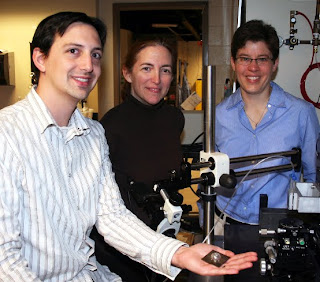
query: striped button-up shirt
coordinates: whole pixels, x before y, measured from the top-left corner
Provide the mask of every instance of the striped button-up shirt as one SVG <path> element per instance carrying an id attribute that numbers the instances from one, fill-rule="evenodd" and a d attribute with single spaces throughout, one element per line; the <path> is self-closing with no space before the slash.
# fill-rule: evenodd
<path id="1" fill-rule="evenodd" d="M 147 227 L 125 208 L 113 175 L 103 128 L 98 122 L 83 117 L 79 111 L 75 110 L 67 127 L 59 127 L 54 120 L 43 102 L 33 88 L 25 99 L 0 111 L 0 268 L 0 281 L 122 281 L 118 276 L 96 262 L 94 254 L 94 242 L 88 237 L 94 223 L 107 242 L 133 259 L 143 263 L 154 271 L 172 278 L 179 274 L 179 269 L 171 266 L 171 260 L 174 253 L 183 243 L 156 233 Z"/>

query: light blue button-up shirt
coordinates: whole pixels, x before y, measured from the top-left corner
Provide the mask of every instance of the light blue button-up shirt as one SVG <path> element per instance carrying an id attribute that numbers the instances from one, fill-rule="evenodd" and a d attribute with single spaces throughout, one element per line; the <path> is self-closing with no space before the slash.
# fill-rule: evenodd
<path id="1" fill-rule="evenodd" d="M 300 148 L 302 152 L 303 177 L 308 182 L 316 182 L 316 144 L 319 131 L 319 124 L 315 109 L 313 105 L 286 92 L 275 83 L 271 81 L 272 91 L 267 107 L 267 112 L 257 127 L 253 129 L 244 110 L 244 103 L 239 89 L 232 95 L 217 106 L 216 111 L 216 126 L 215 133 L 216 151 L 225 153 L 231 158 L 292 150 L 292 148 Z M 261 175 L 253 175 L 246 180 L 242 184 L 237 186 L 235 194 L 230 201 L 230 195 L 226 196 L 218 195 L 216 206 L 222 211 L 227 207 L 225 211 L 230 217 L 239 221 L 254 224 L 258 224 L 260 194 L 268 194 L 268 207 L 277 208 L 287 208 L 287 193 L 292 175 L 292 171 L 277 172 Z M 262 163 L 255 168 L 267 167 L 289 163 L 287 159 L 272 159 Z M 257 162 L 245 167 L 234 170 L 250 170 Z M 299 180 L 300 172 L 295 172 L 294 177 Z M 222 189 L 218 192 L 224 195 L 226 191 Z"/>

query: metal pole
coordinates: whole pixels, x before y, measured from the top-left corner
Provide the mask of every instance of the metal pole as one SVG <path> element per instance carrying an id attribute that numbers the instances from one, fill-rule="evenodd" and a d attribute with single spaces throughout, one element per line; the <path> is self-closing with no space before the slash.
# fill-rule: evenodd
<path id="1" fill-rule="evenodd" d="M 213 153 L 215 148 L 215 132 L 214 128 L 215 118 L 215 75 L 216 71 L 215 66 L 207 66 L 207 89 L 206 102 L 204 112 L 204 118 L 205 140 L 204 151 L 207 153 Z M 212 201 L 211 198 L 204 202 L 204 237 L 206 237 L 210 232 L 214 225 L 214 217 L 215 195 Z M 215 194 L 214 189 L 210 186 L 206 184 L 205 191 L 205 195 L 211 196 Z M 214 232 L 212 232 L 208 237 L 206 242 L 209 244 L 213 244 Z"/>
<path id="2" fill-rule="evenodd" d="M 215 135 L 214 129 L 215 127 L 215 87 L 216 83 L 215 78 L 215 66 L 208 66 L 205 68 L 205 72 L 204 76 L 207 80 L 206 85 L 207 90 L 203 93 L 207 96 L 204 96 L 204 138 L 204 151 L 207 153 L 213 153 L 215 148 L 215 141 L 214 143 Z M 212 187 L 207 185 L 204 188 L 204 196 L 203 200 L 204 206 L 204 222 L 203 226 L 204 232 L 203 236 L 206 237 L 214 226 L 214 215 L 215 195 L 214 188 L 210 188 Z M 202 276 L 191 273 L 188 279 L 188 282 L 221 282 L 224 280 L 222 276 Z M 214 232 L 212 232 L 205 243 L 213 244 Z"/>
<path id="3" fill-rule="evenodd" d="M 215 66 L 208 65 L 210 66 L 207 66 L 207 89 L 206 102 L 204 112 L 205 118 L 204 116 L 205 142 L 205 149 L 204 147 L 205 152 L 209 153 L 213 153 L 215 148 L 214 149 L 215 142 L 214 144 L 215 135 L 214 126 L 213 122 L 215 118 L 215 71 L 216 73 Z"/>

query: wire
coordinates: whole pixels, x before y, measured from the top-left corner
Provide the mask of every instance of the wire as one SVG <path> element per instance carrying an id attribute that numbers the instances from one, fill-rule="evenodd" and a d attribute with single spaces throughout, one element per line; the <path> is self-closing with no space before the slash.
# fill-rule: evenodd
<path id="1" fill-rule="evenodd" d="M 320 103 L 312 101 L 307 94 L 305 84 L 307 76 L 313 69 L 318 68 L 320 72 L 320 63 L 316 63 L 311 65 L 310 65 L 302 76 L 301 78 L 300 85 L 300 90 L 304 99 L 309 102 L 313 104 L 316 107 L 320 109 Z"/>
<path id="2" fill-rule="evenodd" d="M 194 194 L 199 198 L 200 198 L 200 197 L 194 189 L 190 186 L 189 187 Z"/>
<path id="3" fill-rule="evenodd" d="M 262 163 L 270 159 L 287 159 L 288 161 L 288 157 L 281 156 L 277 155 L 273 156 L 271 156 L 263 159 L 261 160 L 250 169 L 242 179 L 235 189 L 232 195 L 224 208 L 221 212 L 219 219 L 222 220 L 222 218 L 224 215 L 226 210 L 235 194 L 238 189 L 250 174 L 254 169 Z M 214 225 L 211 229 L 207 235 L 204 239 L 202 243 L 205 243 L 208 239 L 211 234 L 219 221 L 218 219 L 214 224 Z M 294 171 L 294 166 L 292 162 L 290 161 L 289 161 L 292 167 L 293 173 Z"/>
<path id="4" fill-rule="evenodd" d="M 193 151 L 193 149 L 195 149 L 199 150 L 199 146 L 203 147 L 202 143 L 199 144 L 198 142 L 196 145 L 196 141 L 203 135 L 204 135 L 204 132 L 201 133 L 195 138 L 191 144 L 184 145 L 184 148 L 187 148 L 190 150 L 188 151 Z M 188 157 L 184 157 L 184 160 L 187 161 Z M 188 149 L 184 149 L 186 150 Z"/>
<path id="5" fill-rule="evenodd" d="M 307 16 L 303 13 L 299 11 L 296 11 L 296 14 L 302 15 L 307 21 L 310 27 L 312 33 L 313 28 L 312 30 L 312 25 L 310 21 Z"/>
<path id="6" fill-rule="evenodd" d="M 204 132 L 203 132 L 199 134 L 194 140 L 191 144 L 192 145 L 194 145 L 199 138 L 203 135 L 204 135 Z"/>
<path id="7" fill-rule="evenodd" d="M 320 96 L 319 94 L 318 101 L 316 102 L 312 101 L 309 97 L 306 91 L 305 84 L 306 78 L 310 71 L 311 71 L 316 68 L 318 68 L 320 72 L 320 65 L 317 61 L 317 57 L 315 55 L 315 49 L 313 48 L 311 61 L 309 66 L 306 70 L 304 74 L 302 75 L 300 83 L 300 90 L 302 95 L 305 100 L 313 104 L 316 108 L 320 108 L 319 98 Z M 299 15 L 303 16 L 307 21 L 311 30 L 311 33 L 313 33 L 313 30 L 312 25 L 310 21 L 307 16 L 303 13 L 299 11 L 296 11 L 296 14 Z M 314 65 L 313 62 L 315 58 L 316 62 Z"/>

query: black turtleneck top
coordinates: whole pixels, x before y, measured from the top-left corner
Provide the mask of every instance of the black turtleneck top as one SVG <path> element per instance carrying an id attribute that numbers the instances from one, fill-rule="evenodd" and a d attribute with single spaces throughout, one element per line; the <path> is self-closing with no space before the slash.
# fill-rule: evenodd
<path id="1" fill-rule="evenodd" d="M 155 229 L 163 217 L 163 213 L 161 210 L 161 216 L 154 216 L 158 207 L 154 204 L 148 206 L 138 205 L 129 189 L 141 189 L 140 193 L 148 192 L 153 193 L 153 184 L 155 181 L 168 179 L 170 170 L 175 170 L 179 172 L 182 159 L 182 149 L 180 141 L 180 136 L 184 127 L 184 116 L 180 110 L 167 104 L 163 100 L 154 106 L 150 106 L 143 104 L 130 95 L 126 101 L 107 112 L 100 121 L 105 129 L 105 133 L 110 151 L 110 157 L 117 182 L 119 186 L 122 197 L 127 207 L 148 225 Z M 132 180 L 140 185 L 130 186 L 129 182 Z M 162 201 L 160 205 L 164 205 Z"/>

